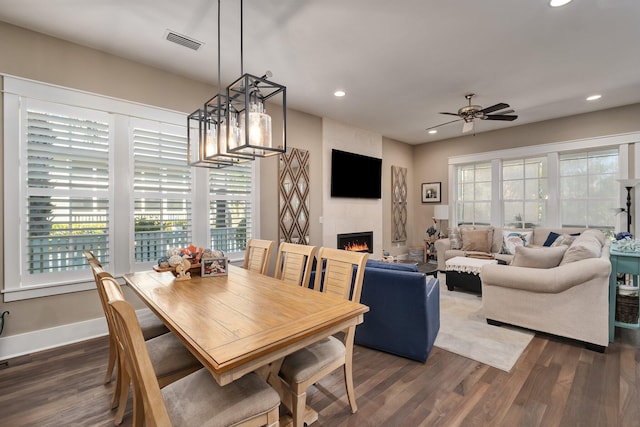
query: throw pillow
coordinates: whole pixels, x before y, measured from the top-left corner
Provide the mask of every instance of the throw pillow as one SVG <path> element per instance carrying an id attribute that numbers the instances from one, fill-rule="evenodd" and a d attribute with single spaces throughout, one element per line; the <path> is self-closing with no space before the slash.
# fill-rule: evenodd
<path id="1" fill-rule="evenodd" d="M 455 249 L 458 250 L 462 248 L 462 241 L 460 232 L 458 228 L 457 227 L 455 228 L 449 228 L 448 231 L 448 236 L 449 234 L 450 245 L 451 249 Z"/>
<path id="2" fill-rule="evenodd" d="M 493 229 L 472 230 L 468 229 L 461 229 L 462 245 L 462 250 L 467 251 L 471 251 L 490 252 L 492 237 L 493 233 Z"/>
<path id="3" fill-rule="evenodd" d="M 516 266 L 534 268 L 552 268 L 559 265 L 568 247 L 567 246 L 547 247 L 531 247 L 517 246 L 515 249 L 515 255 L 511 263 L 512 266 Z"/>
<path id="4" fill-rule="evenodd" d="M 547 238 L 543 244 L 544 247 L 551 247 L 552 245 L 559 236 L 560 238 L 560 234 L 554 232 L 550 232 Z"/>
<path id="5" fill-rule="evenodd" d="M 594 258 L 600 258 L 602 251 L 602 247 L 604 243 L 604 234 L 598 230 L 588 230 L 576 238 L 567 251 L 566 251 L 560 264 L 561 265 L 585 259 Z"/>
<path id="6" fill-rule="evenodd" d="M 551 247 L 562 246 L 571 246 L 576 237 L 566 234 L 562 234 L 557 237 L 555 241 L 551 244 Z"/>
<path id="7" fill-rule="evenodd" d="M 530 243 L 533 233 L 531 230 L 526 232 L 510 230 L 504 230 L 503 233 L 503 244 L 501 253 L 512 255 L 515 253 L 515 248 L 519 246 L 526 246 Z"/>

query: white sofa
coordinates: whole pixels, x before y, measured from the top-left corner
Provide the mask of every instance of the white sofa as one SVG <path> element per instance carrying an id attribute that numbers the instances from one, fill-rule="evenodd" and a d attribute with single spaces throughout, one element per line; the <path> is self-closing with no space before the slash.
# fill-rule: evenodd
<path id="1" fill-rule="evenodd" d="M 504 323 L 582 341 L 591 349 L 602 352 L 608 346 L 609 338 L 608 326 L 609 306 L 609 278 L 611 271 L 609 256 L 610 241 L 598 230 L 585 230 L 563 253 L 560 265 L 549 268 L 533 268 L 541 261 L 548 262 L 548 253 L 551 248 L 531 248 L 517 249 L 512 265 L 486 265 L 481 270 L 483 313 L 489 323 L 496 324 Z"/>
<path id="2" fill-rule="evenodd" d="M 552 232 L 559 235 L 580 233 L 586 229 L 582 228 L 566 228 L 562 229 L 542 228 L 514 230 L 500 228 L 486 227 L 468 227 L 477 229 L 477 230 L 490 228 L 492 231 L 492 236 L 489 251 L 497 259 L 510 263 L 513 257 L 513 254 L 502 254 L 503 240 L 504 231 L 528 232 L 532 232 L 532 237 L 528 243 L 531 246 L 542 246 Z M 471 251 L 460 248 L 452 247 L 452 243 L 453 239 L 446 238 L 435 241 L 435 246 L 437 253 L 438 270 L 444 272 L 446 268 L 445 261 L 457 256 L 464 256 L 471 253 L 479 251 Z M 468 226 L 460 226 L 461 231 Z"/>

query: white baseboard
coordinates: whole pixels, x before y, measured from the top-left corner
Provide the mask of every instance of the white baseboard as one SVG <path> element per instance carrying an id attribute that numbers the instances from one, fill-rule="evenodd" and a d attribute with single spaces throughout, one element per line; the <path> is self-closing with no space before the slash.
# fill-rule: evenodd
<path id="1" fill-rule="evenodd" d="M 30 332 L 0 338 L 0 360 L 4 360 L 32 353 L 57 347 L 107 335 L 108 331 L 105 317 L 93 319 L 84 321 Z M 147 311 L 150 309 L 143 309 L 136 312 Z"/>

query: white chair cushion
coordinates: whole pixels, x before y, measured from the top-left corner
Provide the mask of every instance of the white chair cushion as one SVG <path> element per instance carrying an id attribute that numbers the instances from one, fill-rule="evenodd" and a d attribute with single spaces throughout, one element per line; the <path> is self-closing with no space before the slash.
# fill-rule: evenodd
<path id="1" fill-rule="evenodd" d="M 280 399 L 276 391 L 254 373 L 250 373 L 237 380 L 223 387 L 219 386 L 208 370 L 202 369 L 167 386 L 161 390 L 169 416 L 174 427 L 183 426 L 205 426 L 209 427 L 233 425 L 246 419 L 269 411 L 280 404 Z"/>
<path id="2" fill-rule="evenodd" d="M 344 344 L 336 338 L 331 336 L 315 343 L 288 356 L 284 359 L 280 374 L 285 381 L 290 384 L 302 382 L 308 379 L 331 363 L 344 357 L 346 352 Z"/>

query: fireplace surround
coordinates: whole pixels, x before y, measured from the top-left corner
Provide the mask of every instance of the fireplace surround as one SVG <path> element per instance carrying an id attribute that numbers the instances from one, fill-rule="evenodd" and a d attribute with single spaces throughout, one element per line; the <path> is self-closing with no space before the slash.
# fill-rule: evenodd
<path id="1" fill-rule="evenodd" d="M 337 235 L 337 248 L 352 251 L 373 253 L 373 231 L 368 231 L 366 232 L 345 233 Z"/>

